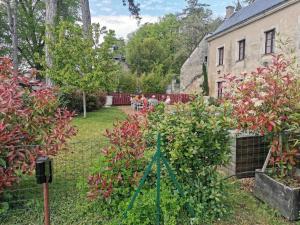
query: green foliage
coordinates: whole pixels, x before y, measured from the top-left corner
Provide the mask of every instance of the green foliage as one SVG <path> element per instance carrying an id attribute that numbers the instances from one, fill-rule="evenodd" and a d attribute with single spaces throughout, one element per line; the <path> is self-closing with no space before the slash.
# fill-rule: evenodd
<path id="1" fill-rule="evenodd" d="M 137 225 L 135 224 L 144 225 L 156 225 L 156 201 L 155 203 L 156 197 L 156 188 L 152 188 L 148 189 L 142 191 L 142 192 L 137 199 L 135 203 L 133 208 L 128 212 L 127 219 L 123 220 L 123 224 L 130 225 Z M 178 225 L 177 221 L 181 219 L 182 213 L 181 213 L 183 209 L 185 201 L 175 192 L 167 184 L 163 184 L 161 188 L 161 193 L 160 191 L 161 199 L 161 224 L 174 225 Z M 125 202 L 124 200 L 120 205 L 121 210 L 124 212 L 128 206 L 128 202 L 127 198 Z"/>
<path id="2" fill-rule="evenodd" d="M 151 73 L 154 67 L 158 65 L 162 65 L 163 75 L 170 74 L 180 75 L 180 69 L 184 62 L 189 56 L 206 34 L 215 30 L 221 22 L 221 18 L 214 19 L 212 15 L 212 11 L 206 8 L 207 5 L 198 3 L 198 1 L 188 1 L 188 4 L 187 8 L 177 15 L 169 14 L 164 17 L 157 23 L 144 25 L 130 36 L 126 49 L 126 58 L 133 73 L 137 73 L 138 75 Z"/>
<path id="3" fill-rule="evenodd" d="M 227 163 L 230 152 L 228 130 L 231 124 L 230 120 L 226 115 L 226 107 L 220 107 L 210 106 L 204 102 L 203 98 L 199 97 L 192 102 L 186 105 L 178 105 L 176 109 L 171 113 L 159 113 L 155 112 L 149 116 L 149 123 L 151 127 L 148 138 L 154 137 L 156 132 L 160 132 L 163 140 L 162 149 L 170 161 L 171 165 L 175 171 L 180 184 L 182 184 L 185 191 L 187 191 L 188 202 L 196 210 L 196 216 L 195 220 L 196 224 L 203 222 L 210 222 L 222 217 L 228 213 L 225 202 L 227 194 L 224 182 L 219 176 L 216 168 Z"/>
<path id="4" fill-rule="evenodd" d="M 44 49 L 45 41 L 44 43 L 45 29 L 45 1 L 18 1 L 18 11 L 17 9 L 18 19 L 17 26 L 19 54 L 21 61 L 25 61 L 30 67 L 40 70 L 44 68 L 41 62 L 44 55 Z M 58 12 L 57 21 L 64 21 L 75 22 L 78 18 L 79 0 L 58 0 Z M 4 44 L 4 48 L 0 50 L 0 56 L 4 52 L 6 53 L 10 51 L 11 41 L 9 28 L 8 23 L 8 17 L 6 13 L 6 9 L 1 4 L 0 15 L 0 42 Z"/>
<path id="5" fill-rule="evenodd" d="M 165 93 L 167 86 L 170 82 L 171 80 L 171 76 L 169 75 L 165 76 L 163 75 L 162 66 L 157 66 L 151 72 L 147 74 L 143 74 L 140 79 L 141 89 L 143 93 Z"/>
<path id="6" fill-rule="evenodd" d="M 176 40 L 178 32 L 179 24 L 175 15 L 170 14 L 162 18 L 159 23 L 151 24 L 147 24 L 143 25 L 140 29 L 131 36 L 128 43 L 126 47 L 126 58 L 133 71 L 139 74 L 152 72 L 152 67 L 159 64 L 162 64 L 164 68 L 164 73 L 173 70 L 179 73 L 180 66 L 174 64 L 174 55 L 176 51 Z"/>
<path id="7" fill-rule="evenodd" d="M 213 14 L 211 10 L 206 7 L 210 5 L 203 4 L 198 0 L 187 0 L 187 6 L 180 15 L 181 17 L 180 33 L 179 38 L 181 44 L 181 48 L 184 52 L 187 58 L 198 45 L 200 41 L 204 38 L 205 35 L 215 30 L 219 26 L 223 19 L 217 18 L 213 18 Z"/>
<path id="8" fill-rule="evenodd" d="M 203 91 L 203 95 L 208 96 L 209 94 L 209 88 L 208 79 L 207 68 L 205 63 L 203 63 L 202 70 L 202 74 L 204 79 L 202 87 Z"/>
<path id="9" fill-rule="evenodd" d="M 132 67 L 133 71 L 135 71 L 139 74 L 151 72 L 152 68 L 156 65 L 163 61 L 166 56 L 166 54 L 165 50 L 161 44 L 158 40 L 152 37 L 148 37 L 142 40 L 138 40 L 134 42 L 132 41 L 128 43 L 127 54 L 127 59 L 129 63 Z"/>
<path id="10" fill-rule="evenodd" d="M 82 113 L 83 109 L 82 94 L 81 92 L 75 91 L 76 92 L 66 93 L 62 93 L 60 97 L 60 101 L 62 106 L 67 107 L 69 110 L 74 111 L 77 113 Z M 101 109 L 104 105 L 106 101 L 106 96 L 104 93 L 100 92 L 96 92 L 92 93 L 87 93 L 86 100 L 87 108 L 87 112 L 89 112 Z"/>
<path id="11" fill-rule="evenodd" d="M 57 31 L 57 38 L 55 43 L 52 43 L 53 67 L 49 70 L 49 74 L 53 81 L 67 91 L 79 90 L 89 92 L 98 91 L 102 91 L 104 92 L 114 90 L 116 83 L 116 78 L 119 68 L 112 58 L 112 54 L 110 50 L 113 33 L 109 33 L 104 40 L 100 47 L 94 45 L 94 41 L 92 38 L 88 39 L 84 38 L 81 27 L 67 22 L 62 22 Z"/>
<path id="12" fill-rule="evenodd" d="M 117 89 L 119 92 L 128 93 L 135 93 L 137 91 L 138 87 L 138 79 L 136 75 L 128 72 L 122 72 L 124 73 L 120 73 L 119 80 L 119 84 Z"/>

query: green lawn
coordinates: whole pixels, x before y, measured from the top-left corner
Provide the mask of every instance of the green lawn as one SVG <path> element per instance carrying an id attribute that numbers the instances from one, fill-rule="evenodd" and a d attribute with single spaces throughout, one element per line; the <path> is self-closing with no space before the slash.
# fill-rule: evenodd
<path id="1" fill-rule="evenodd" d="M 229 205 L 233 208 L 233 212 L 231 216 L 225 220 L 215 223 L 217 225 L 277 225 L 300 225 L 300 222 L 296 223 L 289 222 L 281 217 L 279 213 L 257 199 L 253 195 L 250 190 L 243 185 L 240 180 L 233 179 L 229 181 L 232 185 L 231 186 L 229 201 Z"/>
<path id="2" fill-rule="evenodd" d="M 103 109 L 97 112 L 88 113 L 88 117 L 85 119 L 79 116 L 73 121 L 74 125 L 78 127 L 78 135 L 72 139 L 68 149 L 60 153 L 54 160 L 54 180 L 50 187 L 51 210 L 52 224 L 57 225 L 87 225 L 100 224 L 107 225 L 107 222 L 102 221 L 100 205 L 104 202 L 89 202 L 86 197 L 87 187 L 86 183 L 88 175 L 94 170 L 101 167 L 101 148 L 108 142 L 102 135 L 105 129 L 112 127 L 114 122 L 118 120 L 122 120 L 127 117 L 119 108 L 110 108 L 108 109 Z M 300 223 L 290 223 L 280 217 L 276 212 L 254 198 L 250 192 L 245 190 L 239 181 L 231 179 L 230 197 L 228 203 L 233 210 L 232 215 L 215 223 L 217 225 L 300 225 Z M 11 209 L 5 214 L 0 217 L 0 224 L 9 225 L 17 224 L 22 225 L 38 225 L 43 224 L 42 203 L 42 198 L 41 187 L 35 184 L 35 178 L 29 176 L 24 178 L 18 187 L 19 191 L 12 192 L 7 198 L 10 203 Z"/>
<path id="3" fill-rule="evenodd" d="M 74 120 L 73 124 L 79 129 L 78 133 L 75 138 L 72 139 L 73 142 L 80 141 L 98 141 L 103 140 L 103 136 L 102 135 L 105 130 L 112 127 L 113 123 L 119 120 L 122 120 L 126 118 L 126 116 L 120 109 L 113 107 L 115 108 L 104 108 L 97 112 L 93 112 L 89 113 L 85 119 L 80 116 L 79 116 Z"/>
<path id="4" fill-rule="evenodd" d="M 118 108 L 105 108 L 95 112 L 88 113 L 85 119 L 80 116 L 74 119 L 73 124 L 78 128 L 78 134 L 70 142 L 67 149 L 62 151 L 59 155 L 54 158 L 54 179 L 52 184 L 50 184 L 50 203 L 52 224 L 57 225 L 66 224 L 64 225 L 88 224 L 101 224 L 101 212 L 97 206 L 97 203 L 89 202 L 86 197 L 87 187 L 87 178 L 92 170 L 97 170 L 97 167 L 102 167 L 99 163 L 101 156 L 101 148 L 107 144 L 107 140 L 103 135 L 106 129 L 112 128 L 114 122 L 125 119 L 126 115 Z M 10 205 L 9 211 L 5 214 L 1 214 L 1 207 L 0 210 L 0 224 L 10 225 L 14 224 L 23 225 L 36 225 L 43 224 L 43 207 L 41 185 L 36 185 L 34 176 L 26 176 L 18 186 L 13 190 L 6 194 L 6 200 Z"/>

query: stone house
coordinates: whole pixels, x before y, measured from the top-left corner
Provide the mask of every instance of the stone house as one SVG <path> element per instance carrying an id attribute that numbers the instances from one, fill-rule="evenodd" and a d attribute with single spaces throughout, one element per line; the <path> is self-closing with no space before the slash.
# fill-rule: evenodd
<path id="1" fill-rule="evenodd" d="M 264 66 L 270 63 L 272 59 L 272 54 L 281 52 L 277 41 L 281 39 L 285 40 L 289 39 L 289 47 L 294 49 L 299 63 L 300 55 L 300 0 L 256 0 L 254 3 L 237 11 L 231 6 L 226 7 L 226 16 L 224 21 L 214 33 L 206 38 L 207 45 L 202 49 L 194 50 L 198 52 L 203 52 L 201 57 L 196 55 L 197 59 L 188 59 L 182 68 L 181 81 L 184 81 L 182 86 L 184 86 L 188 80 L 193 80 L 195 76 L 201 72 L 200 66 L 203 64 L 198 59 L 203 57 L 207 59 L 208 77 L 209 82 L 210 96 L 217 97 L 222 97 L 222 75 L 232 73 L 237 75 L 245 72 L 249 72 L 260 66 Z M 186 68 L 189 62 L 198 61 L 192 65 L 194 72 L 189 72 Z M 182 92 L 187 92 L 182 88 Z"/>

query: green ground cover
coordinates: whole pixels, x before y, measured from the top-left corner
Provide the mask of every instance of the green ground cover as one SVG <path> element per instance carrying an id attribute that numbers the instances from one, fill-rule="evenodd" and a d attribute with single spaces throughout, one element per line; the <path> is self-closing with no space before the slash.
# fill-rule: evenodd
<path id="1" fill-rule="evenodd" d="M 102 135 L 106 128 L 112 128 L 114 121 L 123 119 L 127 116 L 118 108 L 111 108 L 89 113 L 86 119 L 79 117 L 74 120 L 74 125 L 78 126 L 78 135 L 72 139 L 68 149 L 64 151 L 54 159 L 54 182 L 50 185 L 52 225 L 77 225 L 110 224 L 106 221 L 102 221 L 102 214 L 100 205 L 105 203 L 97 201 L 93 202 L 88 201 L 86 197 L 87 186 L 86 185 L 86 179 L 92 168 L 94 169 L 100 166 L 101 155 L 100 150 L 107 142 Z M 232 180 L 227 181 L 231 183 L 230 188 L 230 196 L 228 204 L 232 207 L 232 215 L 215 223 L 217 225 L 300 225 L 300 223 L 290 223 L 283 219 L 273 210 L 253 197 L 251 193 L 244 188 L 240 181 Z M 20 190 L 9 193 L 7 197 L 10 207 L 8 211 L 0 216 L 0 224 L 7 225 L 19 224 L 26 225 L 38 225 L 43 224 L 42 204 L 41 193 L 41 187 L 35 184 L 35 178 L 29 176 L 24 178 L 17 188 Z"/>

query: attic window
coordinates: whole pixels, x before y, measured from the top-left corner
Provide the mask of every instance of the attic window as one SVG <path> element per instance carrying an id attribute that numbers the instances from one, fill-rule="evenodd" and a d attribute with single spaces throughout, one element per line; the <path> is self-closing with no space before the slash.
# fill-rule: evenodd
<path id="1" fill-rule="evenodd" d="M 265 32 L 266 37 L 265 48 L 265 54 L 270 54 L 274 53 L 275 41 L 275 29 Z"/>

